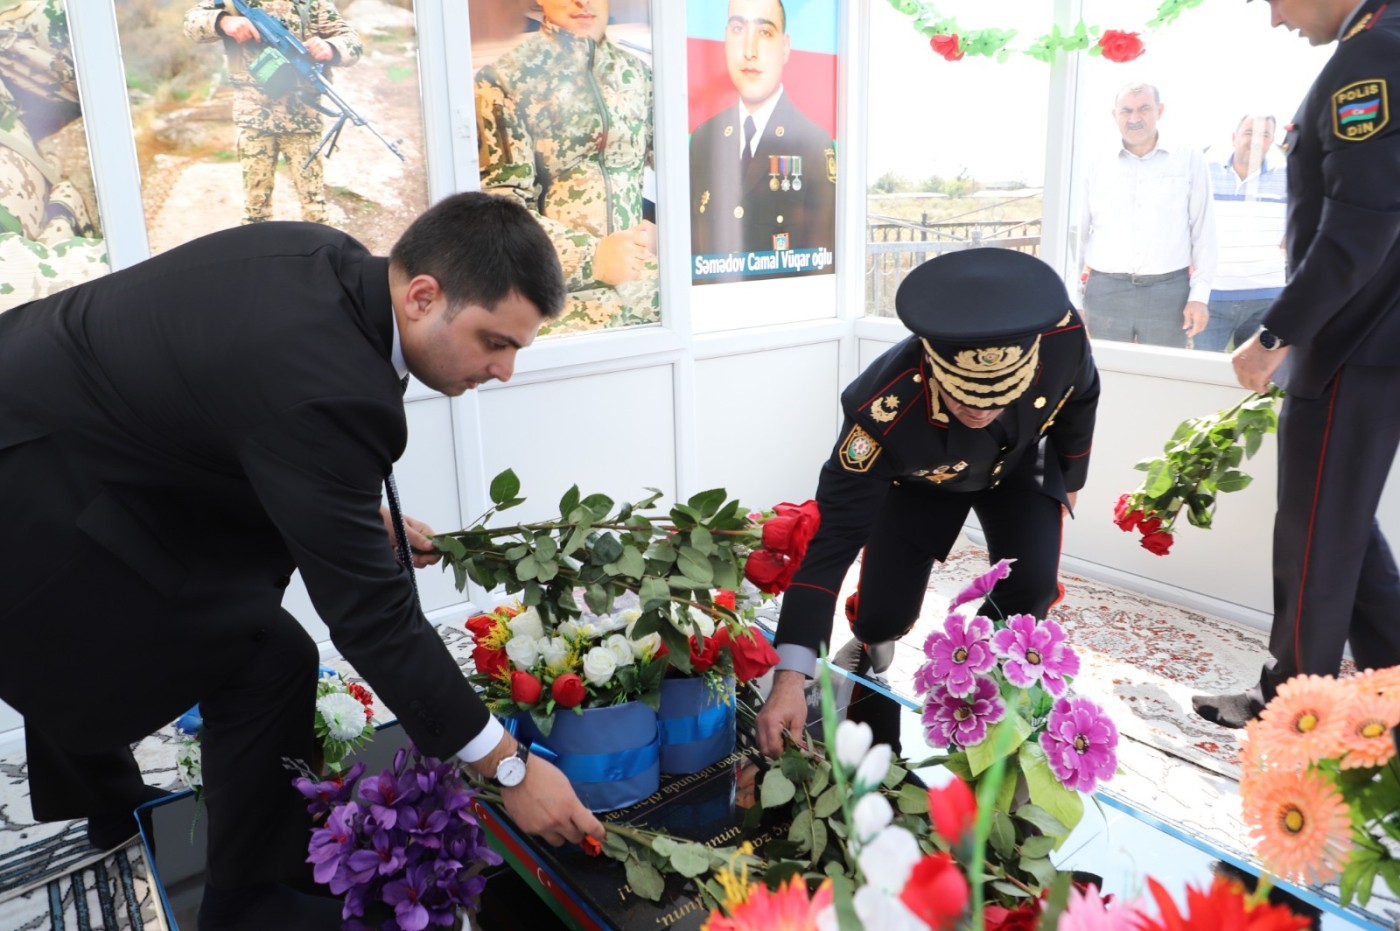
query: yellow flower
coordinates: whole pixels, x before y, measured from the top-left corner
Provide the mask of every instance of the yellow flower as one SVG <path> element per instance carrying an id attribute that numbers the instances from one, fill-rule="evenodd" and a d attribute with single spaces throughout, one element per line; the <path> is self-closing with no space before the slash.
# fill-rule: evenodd
<path id="1" fill-rule="evenodd" d="M 1350 820 L 1347 807 L 1331 781 L 1316 771 L 1301 772 L 1288 768 L 1275 767 L 1255 774 L 1241 790 L 1244 819 L 1256 839 L 1261 860 L 1267 869 L 1282 878 L 1311 883 L 1333 881 L 1345 864 L 1350 847 Z"/>
<path id="2" fill-rule="evenodd" d="M 1251 737 L 1251 743 L 1258 742 L 1258 750 L 1270 764 L 1307 763 L 1339 755 L 1346 693 L 1334 678 L 1306 675 L 1293 677 L 1280 686 L 1277 693 L 1260 714 L 1261 725 Z"/>

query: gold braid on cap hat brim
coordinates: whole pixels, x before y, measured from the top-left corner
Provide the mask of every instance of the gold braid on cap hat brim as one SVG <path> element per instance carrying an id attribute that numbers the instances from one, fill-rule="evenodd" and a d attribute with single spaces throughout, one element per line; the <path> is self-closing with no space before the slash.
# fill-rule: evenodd
<path id="1" fill-rule="evenodd" d="M 1007 406 L 1027 390 L 1037 368 L 1040 339 L 1038 334 L 1031 346 L 1024 351 L 1019 347 L 999 347 L 959 351 L 952 363 L 934 350 L 927 339 L 921 339 L 937 381 L 955 400 L 973 407 L 990 408 Z M 981 380 L 1002 375 L 1008 376 L 991 383 Z"/>

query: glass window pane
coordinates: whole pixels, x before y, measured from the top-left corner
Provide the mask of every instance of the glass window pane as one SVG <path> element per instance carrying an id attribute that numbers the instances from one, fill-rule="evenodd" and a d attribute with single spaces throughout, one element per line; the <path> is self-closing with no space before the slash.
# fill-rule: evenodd
<path id="1" fill-rule="evenodd" d="M 470 0 L 470 13 L 482 191 L 514 197 L 536 214 L 556 245 L 570 293 L 563 315 L 540 332 L 555 335 L 659 322 L 656 240 L 650 9 L 647 2 L 543 0 L 537 5 L 513 0 Z"/>
<path id="2" fill-rule="evenodd" d="M 946 0 L 937 8 L 965 29 L 1013 28 L 1019 31 L 1004 62 L 972 54 L 950 62 L 934 49 L 915 17 L 901 13 L 888 2 L 871 3 L 866 283 L 866 313 L 893 318 L 896 289 L 910 269 L 942 252 L 994 244 L 1038 255 L 1040 248 L 1049 65 L 1018 52 L 1049 28 L 1052 5 L 1041 0 L 1009 0 L 990 5 L 972 0 Z"/>
<path id="3" fill-rule="evenodd" d="M 386 253 L 404 227 L 428 205 L 413 8 L 378 0 L 197 0 L 175 4 L 150 0 L 117 0 L 116 9 L 129 91 L 151 250 L 156 253 L 204 234 L 243 223 L 276 220 L 321 221 L 349 232 L 378 254 Z"/>
<path id="4" fill-rule="evenodd" d="M 1268 4 L 1212 4 L 1184 11 L 1176 22 L 1155 30 L 1141 30 L 1159 8 L 1156 0 L 1085 0 L 1084 20 L 1107 29 L 1142 31 L 1145 53 L 1122 64 L 1098 56 L 1086 57 L 1080 77 L 1080 152 L 1073 175 L 1077 200 L 1075 261 L 1089 331 L 1095 338 L 1226 351 L 1258 329 L 1258 317 L 1283 283 L 1282 251 L 1285 157 L 1276 143 L 1331 49 L 1316 49 L 1283 30 L 1270 30 Z M 1184 327 L 1204 328 L 1186 342 Z M 1119 95 L 1136 85 L 1149 85 L 1146 91 Z"/>
<path id="5" fill-rule="evenodd" d="M 66 8 L 62 0 L 0 0 L 0 312 L 102 274 L 109 270 L 98 213 L 69 38 Z"/>

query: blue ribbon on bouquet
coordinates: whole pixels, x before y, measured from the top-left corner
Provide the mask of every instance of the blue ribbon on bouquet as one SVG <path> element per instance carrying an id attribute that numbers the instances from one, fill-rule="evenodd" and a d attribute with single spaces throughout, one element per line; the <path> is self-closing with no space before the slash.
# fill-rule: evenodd
<path id="1" fill-rule="evenodd" d="M 660 768 L 661 744 L 659 730 L 648 744 L 630 749 L 598 754 L 559 753 L 535 741 L 530 741 L 530 752 L 550 761 L 564 773 L 582 802 L 593 811 L 609 811 L 637 804 L 657 790 Z M 511 718 L 505 726 L 515 736 L 520 726 L 519 718 Z M 534 730 L 532 726 L 525 729 L 527 733 Z"/>
<path id="2" fill-rule="evenodd" d="M 732 701 L 726 701 L 721 704 L 717 704 L 695 715 L 659 720 L 658 724 L 661 735 L 661 743 L 668 748 L 676 745 L 687 744 L 703 740 L 719 734 L 732 733 L 735 720 L 735 707 Z"/>

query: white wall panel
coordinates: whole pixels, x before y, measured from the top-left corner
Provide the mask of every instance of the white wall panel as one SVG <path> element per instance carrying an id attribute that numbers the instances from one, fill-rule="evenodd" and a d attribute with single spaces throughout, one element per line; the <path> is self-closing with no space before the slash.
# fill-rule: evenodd
<path id="1" fill-rule="evenodd" d="M 830 454 L 839 427 L 838 342 L 822 343 L 705 359 L 695 362 L 698 477 L 702 488 L 723 487 L 749 507 L 765 508 L 781 501 L 802 501 L 814 496 L 820 466 Z"/>
<path id="2" fill-rule="evenodd" d="M 520 479 L 527 502 L 504 515 L 511 523 L 543 519 L 556 515 L 558 501 L 571 484 L 577 483 L 583 494 L 604 493 L 617 500 L 637 500 L 646 496 L 645 486 L 660 488 L 670 500 L 676 495 L 676 454 L 672 366 L 660 365 L 645 368 L 537 382 L 480 392 L 479 400 L 485 481 L 510 467 Z"/>

